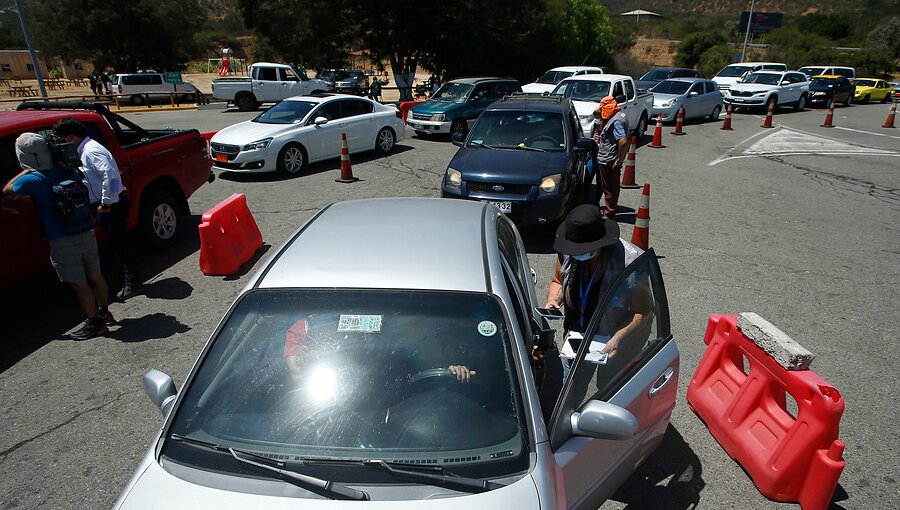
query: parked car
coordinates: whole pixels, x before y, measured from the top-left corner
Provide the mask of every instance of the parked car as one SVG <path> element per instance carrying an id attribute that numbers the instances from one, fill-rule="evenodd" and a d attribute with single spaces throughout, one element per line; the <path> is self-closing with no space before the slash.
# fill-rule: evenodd
<path id="1" fill-rule="evenodd" d="M 553 91 L 552 95 L 559 95 L 572 99 L 576 109 L 585 136 L 589 136 L 594 111 L 603 97 L 612 96 L 616 98 L 626 118 L 628 129 L 633 131 L 634 135 L 638 137 L 642 136 L 646 130 L 653 106 L 653 95 L 648 92 L 637 91 L 632 78 L 624 75 L 606 74 L 602 75 L 590 75 L 567 78 L 561 81 Z"/>
<path id="2" fill-rule="evenodd" d="M 861 103 L 865 103 L 870 101 L 878 101 L 884 103 L 890 101 L 894 90 L 892 86 L 884 80 L 873 78 L 858 78 L 854 80 L 855 87 L 854 92 L 854 100 Z"/>
<path id="3" fill-rule="evenodd" d="M 766 62 L 745 62 L 741 63 L 730 64 L 718 72 L 712 79 L 716 83 L 723 94 L 733 85 L 740 82 L 743 78 L 754 72 L 766 70 L 771 71 L 787 71 L 787 65 L 782 63 Z"/>
<path id="4" fill-rule="evenodd" d="M 17 107 L 18 111 L 0 111 L 0 181 L 6 183 L 20 171 L 15 151 L 15 139 L 26 131 L 48 136 L 57 121 L 70 117 L 84 124 L 90 137 L 105 146 L 112 154 L 121 172 L 121 177 L 129 200 L 128 227 L 137 230 L 150 247 L 161 248 L 173 245 L 182 229 L 182 219 L 189 214 L 188 198 L 204 183 L 213 179 L 206 142 L 197 130 L 145 129 L 110 111 L 101 103 L 24 102 Z M 49 247 L 43 237 L 31 199 L 23 195 L 1 195 L 0 200 L 0 260 L 0 289 L 8 288 L 50 268 Z"/>
<path id="5" fill-rule="evenodd" d="M 262 103 L 274 103 L 293 96 L 323 93 L 333 89 L 333 85 L 326 80 L 308 78 L 305 73 L 300 73 L 290 65 L 261 62 L 249 66 L 250 77 L 222 78 L 213 80 L 212 85 L 213 97 L 220 100 L 225 100 L 227 104 L 234 103 L 237 108 L 242 111 L 256 110 Z"/>
<path id="6" fill-rule="evenodd" d="M 811 66 L 806 66 L 802 67 L 797 71 L 805 74 L 810 78 L 821 75 L 838 75 L 843 76 L 851 80 L 855 78 L 856 76 L 855 68 L 838 66 L 816 65 Z"/>
<path id="7" fill-rule="evenodd" d="M 572 100 L 563 96 L 512 95 L 493 104 L 483 112 L 465 140 L 458 134 L 453 135 L 454 144 L 460 147 L 449 164 L 442 185 L 442 197 L 486 201 L 495 205 L 518 224 L 531 226 L 552 225 L 560 221 L 571 208 L 584 202 L 585 163 L 594 141 L 588 140 L 581 142 L 582 132 Z"/>
<path id="8" fill-rule="evenodd" d="M 794 105 L 798 111 L 805 108 L 809 93 L 809 81 L 804 74 L 793 71 L 786 72 L 758 71 L 750 74 L 743 81 L 732 86 L 724 92 L 724 100 L 731 103 L 736 107 L 765 107 L 771 101 L 775 101 L 775 106 Z"/>
<path id="9" fill-rule="evenodd" d="M 362 95 L 368 90 L 369 84 L 369 78 L 362 70 L 339 70 L 332 77 L 335 92 Z"/>
<path id="10" fill-rule="evenodd" d="M 684 108 L 684 119 L 701 118 L 708 118 L 712 120 L 717 120 L 723 108 L 723 97 L 715 82 L 701 78 L 672 78 L 660 82 L 651 89 L 653 96 L 653 108 L 652 113 L 653 119 L 661 115 L 664 122 L 675 121 L 679 109 Z"/>
<path id="11" fill-rule="evenodd" d="M 892 99 L 895 100 L 900 100 L 900 82 L 889 82 L 889 85 L 893 88 L 892 95 Z"/>
<path id="12" fill-rule="evenodd" d="M 296 231 L 247 283 L 214 332 L 178 390 L 170 376 L 152 369 L 143 376 L 143 388 L 164 415 L 163 423 L 114 506 L 114 510 L 161 509 L 313 508 L 408 509 L 512 508 L 526 510 L 599 507 L 661 443 L 675 405 L 679 371 L 679 350 L 671 331 L 665 288 L 653 249 L 636 258 L 599 300 L 610 305 L 597 310 L 585 337 L 594 338 L 632 315 L 620 307 L 626 298 L 639 291 L 647 304 L 642 326 L 626 338 L 634 348 L 620 350 L 621 361 L 600 364 L 587 355 L 592 342 L 583 342 L 564 388 L 549 384 L 550 374 L 537 385 L 529 355 L 533 345 L 552 344 L 553 332 L 534 308 L 544 304 L 536 295 L 524 244 L 511 221 L 488 204 L 457 200 L 398 198 L 345 202 L 328 206 Z M 463 383 L 449 365 L 473 370 Z"/>
<path id="13" fill-rule="evenodd" d="M 175 94 L 175 100 L 189 102 L 196 101 L 200 93 L 196 86 L 187 82 L 175 84 L 165 82 L 165 73 L 153 72 L 139 72 L 135 73 L 116 74 L 111 77 L 111 87 L 118 100 L 127 102 L 132 105 L 140 105 L 148 102 L 159 101 L 170 102 L 171 94 Z"/>
<path id="14" fill-rule="evenodd" d="M 404 126 L 396 107 L 354 96 L 328 93 L 314 96 L 300 96 L 289 98 L 273 106 L 255 118 L 221 129 L 210 139 L 210 147 L 214 168 L 223 171 L 248 172 L 278 172 L 288 175 L 300 174 L 310 163 L 339 157 L 341 153 L 342 133 L 346 133 L 350 154 L 374 149 L 382 153 L 389 153 L 404 136 Z"/>
<path id="15" fill-rule="evenodd" d="M 819 106 L 826 107 L 830 106 L 832 102 L 848 105 L 852 102 L 854 90 L 854 86 L 846 77 L 839 75 L 824 75 L 822 76 L 815 76 L 810 80 L 808 103 L 812 106 Z"/>
<path id="16" fill-rule="evenodd" d="M 554 68 L 548 71 L 541 76 L 537 78 L 535 82 L 522 86 L 522 91 L 528 93 L 540 93 L 552 91 L 561 80 L 574 76 L 578 76 L 590 74 L 603 74 L 607 72 L 606 68 L 589 66 L 565 66 Z"/>
<path id="17" fill-rule="evenodd" d="M 655 68 L 648 71 L 637 80 L 635 82 L 636 87 L 640 90 L 648 90 L 661 81 L 673 78 L 681 78 L 700 77 L 699 73 L 696 69 L 668 67 L 669 68 Z"/>
<path id="18" fill-rule="evenodd" d="M 406 124 L 419 135 L 431 134 L 466 133 L 484 109 L 493 102 L 513 93 L 522 91 L 518 81 L 512 78 L 479 77 L 457 79 L 445 82 L 431 98 L 410 108 Z"/>

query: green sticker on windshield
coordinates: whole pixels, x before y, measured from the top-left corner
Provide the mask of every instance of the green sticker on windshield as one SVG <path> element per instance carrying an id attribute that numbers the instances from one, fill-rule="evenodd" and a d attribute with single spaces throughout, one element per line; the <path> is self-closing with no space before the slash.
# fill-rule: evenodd
<path id="1" fill-rule="evenodd" d="M 489 321 L 481 321 L 478 325 L 478 331 L 481 335 L 486 336 L 493 336 L 497 330 L 496 326 L 493 322 Z"/>
<path id="2" fill-rule="evenodd" d="M 375 333 L 380 332 L 382 323 L 383 315 L 340 315 L 337 332 L 352 332 Z"/>

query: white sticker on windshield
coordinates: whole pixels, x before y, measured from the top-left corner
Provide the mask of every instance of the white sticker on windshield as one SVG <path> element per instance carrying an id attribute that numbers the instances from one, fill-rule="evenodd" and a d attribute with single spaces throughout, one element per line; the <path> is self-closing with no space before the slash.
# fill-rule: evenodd
<path id="1" fill-rule="evenodd" d="M 382 323 L 383 315 L 340 315 L 337 332 L 352 332 L 375 333 L 380 332 Z"/>
<path id="2" fill-rule="evenodd" d="M 496 326 L 493 322 L 489 321 L 481 321 L 478 325 L 478 331 L 481 335 L 486 336 L 493 336 L 497 330 Z"/>

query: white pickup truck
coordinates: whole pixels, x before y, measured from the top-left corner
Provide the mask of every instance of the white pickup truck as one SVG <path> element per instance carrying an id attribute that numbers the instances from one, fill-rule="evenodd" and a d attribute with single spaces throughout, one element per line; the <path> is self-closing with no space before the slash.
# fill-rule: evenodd
<path id="1" fill-rule="evenodd" d="M 616 98 L 627 120 L 628 127 L 639 137 L 645 133 L 653 108 L 653 93 L 637 91 L 633 80 L 630 76 L 613 74 L 590 74 L 567 78 L 561 81 L 551 93 L 571 98 L 578 114 L 585 137 L 589 136 L 594 111 L 603 97 L 612 96 Z"/>
<path id="2" fill-rule="evenodd" d="M 212 83 L 212 93 L 214 98 L 235 104 L 241 112 L 257 109 L 260 104 L 277 102 L 289 97 L 330 91 L 333 87 L 332 83 L 322 80 L 309 78 L 303 73 L 299 73 L 290 65 L 260 62 L 249 66 L 249 77 L 216 79 Z"/>

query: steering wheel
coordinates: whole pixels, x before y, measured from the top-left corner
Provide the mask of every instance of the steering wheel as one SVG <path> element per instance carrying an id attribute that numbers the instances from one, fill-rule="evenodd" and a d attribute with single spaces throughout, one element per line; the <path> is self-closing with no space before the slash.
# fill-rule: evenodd
<path id="1" fill-rule="evenodd" d="M 558 141 L 553 137 L 549 135 L 543 134 L 534 138 L 533 142 L 546 141 L 550 142 L 554 144 L 558 144 Z"/>
<path id="2" fill-rule="evenodd" d="M 413 384 L 423 380 L 444 377 L 456 379 L 456 375 L 451 372 L 448 368 L 438 367 L 421 371 L 414 374 L 410 374 L 407 378 L 407 384 Z"/>

